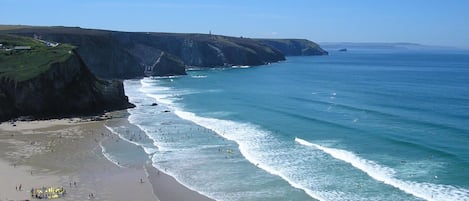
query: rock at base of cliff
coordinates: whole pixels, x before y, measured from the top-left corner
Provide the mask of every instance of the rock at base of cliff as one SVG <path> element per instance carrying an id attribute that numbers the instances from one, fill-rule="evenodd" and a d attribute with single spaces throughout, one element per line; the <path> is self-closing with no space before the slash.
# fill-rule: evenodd
<path id="1" fill-rule="evenodd" d="M 186 74 L 185 70 L 185 66 L 183 62 L 176 57 L 172 55 L 165 52 L 161 52 L 159 56 L 157 58 L 153 65 L 146 67 L 145 71 L 145 75 L 148 76 L 165 76 L 180 75 L 184 75 Z"/>

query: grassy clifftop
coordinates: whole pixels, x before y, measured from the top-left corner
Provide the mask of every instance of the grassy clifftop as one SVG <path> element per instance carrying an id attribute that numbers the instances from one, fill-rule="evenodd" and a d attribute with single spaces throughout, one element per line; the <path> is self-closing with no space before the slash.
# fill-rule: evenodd
<path id="1" fill-rule="evenodd" d="M 76 47 L 65 44 L 61 44 L 55 47 L 50 47 L 45 43 L 31 38 L 0 34 L 0 44 L 2 44 L 0 48 L 0 78 L 6 78 L 18 81 L 24 81 L 35 77 L 48 70 L 53 63 L 66 61 L 72 54 L 72 50 Z M 16 47 L 20 49 L 15 49 Z"/>

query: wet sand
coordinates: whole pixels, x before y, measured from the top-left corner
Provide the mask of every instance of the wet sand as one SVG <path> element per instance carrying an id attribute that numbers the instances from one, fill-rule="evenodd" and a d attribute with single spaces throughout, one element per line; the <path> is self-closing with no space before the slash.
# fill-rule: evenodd
<path id="1" fill-rule="evenodd" d="M 39 188 L 45 186 L 64 187 L 67 193 L 64 197 L 56 200 L 142 200 L 181 201 L 188 200 L 194 201 L 212 200 L 183 186 L 174 179 L 151 166 L 147 156 L 142 155 L 138 165 L 128 166 L 115 164 L 108 160 L 102 153 L 100 142 L 111 137 L 116 139 L 104 126 L 105 121 L 119 121 L 119 117 L 112 119 L 101 121 L 93 121 L 78 119 L 68 119 L 26 122 L 5 122 L 0 124 L 0 179 L 0 201 L 7 200 L 18 200 L 31 199 L 30 188 Z M 142 149 L 135 145 L 121 140 L 119 146 L 124 146 L 128 149 Z M 17 189 L 21 183 L 22 190 Z M 93 198 L 88 197 L 93 194 Z"/>
<path id="2" fill-rule="evenodd" d="M 197 192 L 191 190 L 180 184 L 172 177 L 158 170 L 151 165 L 147 165 L 146 168 L 148 172 L 150 182 L 153 184 L 155 194 L 159 197 L 161 201 L 208 201 L 213 200 L 206 197 L 202 195 Z"/>

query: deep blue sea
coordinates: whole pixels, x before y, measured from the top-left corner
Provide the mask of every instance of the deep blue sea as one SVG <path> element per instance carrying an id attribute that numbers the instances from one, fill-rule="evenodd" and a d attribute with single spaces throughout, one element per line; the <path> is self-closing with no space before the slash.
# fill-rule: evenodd
<path id="1" fill-rule="evenodd" d="M 223 69 L 191 70 L 187 76 L 142 79 L 124 81 L 126 93 L 137 107 L 129 110 L 129 122 L 143 131 L 152 140 L 143 142 L 131 141 L 143 147 L 155 166 L 173 176 L 184 185 L 219 201 L 354 200 L 435 200 L 449 201 L 469 200 L 469 51 L 356 50 L 345 52 L 331 51 L 329 56 L 298 57 L 288 57 L 286 61 L 263 66 L 251 67 L 243 66 Z M 110 129 L 124 137 L 132 135 L 121 126 L 115 126 Z"/>

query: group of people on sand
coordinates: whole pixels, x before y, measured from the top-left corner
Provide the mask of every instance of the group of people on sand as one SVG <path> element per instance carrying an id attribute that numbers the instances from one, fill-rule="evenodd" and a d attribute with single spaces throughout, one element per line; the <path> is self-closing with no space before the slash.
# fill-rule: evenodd
<path id="1" fill-rule="evenodd" d="M 44 187 L 40 188 L 35 188 L 37 189 L 32 188 L 31 191 L 31 197 L 38 199 L 54 199 L 63 197 L 66 192 L 64 188 L 62 187 L 58 188 L 50 187 Z"/>

